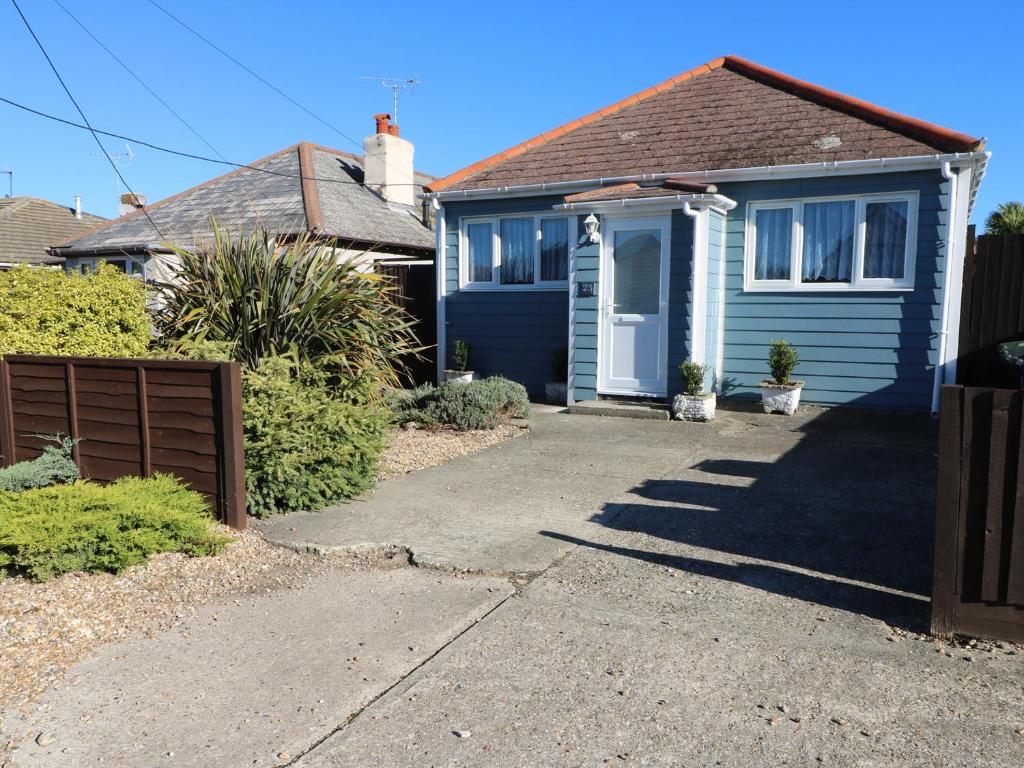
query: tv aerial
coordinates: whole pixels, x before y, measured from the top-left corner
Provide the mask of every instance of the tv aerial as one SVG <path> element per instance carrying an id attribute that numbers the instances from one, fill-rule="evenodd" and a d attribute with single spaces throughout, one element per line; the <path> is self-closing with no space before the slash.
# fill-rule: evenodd
<path id="1" fill-rule="evenodd" d="M 104 154 L 102 153 L 91 153 L 95 156 L 100 157 L 108 156 L 115 166 L 122 167 L 130 166 L 134 160 L 135 154 L 129 144 L 125 143 L 125 152 L 112 152 Z M 116 172 L 114 173 L 115 187 L 118 197 L 122 194 L 121 183 Z"/>
<path id="2" fill-rule="evenodd" d="M 395 78 L 383 76 L 362 76 L 362 79 L 380 82 L 380 84 L 392 91 L 393 101 L 392 120 L 395 125 L 399 124 L 398 115 L 398 106 L 399 92 L 406 89 L 414 91 L 417 85 L 422 84 L 423 81 L 418 79 L 415 74 L 409 78 Z"/>

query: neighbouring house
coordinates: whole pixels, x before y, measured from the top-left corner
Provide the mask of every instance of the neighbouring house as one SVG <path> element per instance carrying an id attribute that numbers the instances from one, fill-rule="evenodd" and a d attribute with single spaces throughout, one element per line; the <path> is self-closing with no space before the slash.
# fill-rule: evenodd
<path id="1" fill-rule="evenodd" d="M 685 359 L 710 365 L 707 385 L 723 395 L 752 397 L 768 372 L 766 357 L 770 341 L 783 337 L 799 348 L 805 401 L 899 409 L 935 409 L 939 383 L 954 380 L 964 243 L 971 206 L 989 157 L 982 140 L 898 114 L 730 55 L 705 64 L 428 184 L 427 196 L 437 211 L 440 369 L 450 362 L 455 339 L 469 343 L 474 370 L 519 379 L 534 396 L 543 392 L 553 354 L 569 349 L 568 402 L 611 396 L 670 397 L 682 389 L 676 366 Z"/>
<path id="2" fill-rule="evenodd" d="M 73 208 L 30 196 L 0 198 L 0 269 L 8 269 L 21 263 L 34 266 L 63 264 L 63 259 L 50 253 L 49 248 L 96 226 L 107 219 L 81 211 L 80 197 Z"/>
<path id="3" fill-rule="evenodd" d="M 387 114 L 375 115 L 375 132 L 364 140 L 364 155 L 355 155 L 304 141 L 148 206 L 143 197 L 122 196 L 123 215 L 53 248 L 52 254 L 66 259 L 67 270 L 88 270 L 101 260 L 149 280 L 166 280 L 173 274 L 174 258 L 168 244 L 188 248 L 209 238 L 211 214 L 228 231 L 251 231 L 259 226 L 283 238 L 308 230 L 339 251 L 339 258 L 359 258 L 398 281 L 406 307 L 418 321 L 415 331 L 423 345 L 433 345 L 436 320 L 434 257 L 436 244 L 426 206 L 417 198 L 432 176 L 413 170 L 414 144 L 403 138 Z M 434 365 L 430 360 L 426 376 L 432 377 Z M 424 373 L 414 371 L 412 377 L 422 379 Z"/>

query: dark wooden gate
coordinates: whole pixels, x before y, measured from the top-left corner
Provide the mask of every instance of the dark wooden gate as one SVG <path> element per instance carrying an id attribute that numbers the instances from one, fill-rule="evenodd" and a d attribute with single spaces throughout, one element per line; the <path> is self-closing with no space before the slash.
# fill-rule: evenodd
<path id="1" fill-rule="evenodd" d="M 244 462 L 242 436 L 240 368 L 237 363 L 10 355 L 0 361 L 0 452 L 4 466 L 38 456 L 45 441 L 39 436 L 61 434 L 77 439 L 73 456 L 83 476 L 104 482 L 130 475 L 145 477 L 157 472 L 173 474 L 207 496 L 220 520 L 238 529 L 246 528 Z"/>
<path id="2" fill-rule="evenodd" d="M 947 386 L 942 388 L 932 607 L 932 632 L 942 638 L 958 633 L 1024 642 L 1024 429 L 1024 390 Z"/>
<path id="3" fill-rule="evenodd" d="M 957 372 L 957 383 L 969 386 L 1018 387 L 1019 381 L 1015 373 L 998 359 L 998 343 L 1024 336 L 1024 235 L 983 235 L 974 239 L 972 226 L 965 255 Z"/>
<path id="4" fill-rule="evenodd" d="M 435 268 L 433 264 L 392 264 L 380 263 L 376 268 L 379 273 L 387 276 L 395 282 L 398 302 L 415 321 L 414 330 L 421 346 L 428 348 L 418 356 L 410 356 L 402 361 L 408 369 L 402 377 L 404 386 L 414 386 L 418 384 L 436 382 L 437 306 Z"/>

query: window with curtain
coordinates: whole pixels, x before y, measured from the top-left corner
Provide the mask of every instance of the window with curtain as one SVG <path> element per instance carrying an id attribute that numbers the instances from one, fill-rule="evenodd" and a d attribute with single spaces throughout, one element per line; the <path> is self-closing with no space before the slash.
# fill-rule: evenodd
<path id="1" fill-rule="evenodd" d="M 492 290 L 504 288 L 513 290 L 534 287 L 545 289 L 566 289 L 568 280 L 570 243 L 570 221 L 575 227 L 575 218 L 535 214 L 466 219 L 462 226 L 460 257 L 464 287 Z"/>
<path id="2" fill-rule="evenodd" d="M 492 270 L 493 260 L 493 228 L 490 222 L 469 223 L 466 228 L 468 255 L 468 281 L 473 282 L 491 282 L 493 278 Z"/>
<path id="3" fill-rule="evenodd" d="M 568 232 L 568 220 L 564 218 L 555 219 L 540 219 L 541 272 L 540 279 L 544 281 L 564 281 L 568 279 L 568 253 L 569 249 Z"/>
<path id="4" fill-rule="evenodd" d="M 852 200 L 804 203 L 802 216 L 803 236 L 803 245 L 801 278 L 803 282 L 851 282 L 853 270 L 856 202 Z"/>
<path id="5" fill-rule="evenodd" d="M 791 271 L 792 236 L 794 211 L 792 207 L 758 209 L 755 214 L 756 249 L 755 254 L 754 276 L 756 280 L 789 280 Z"/>
<path id="6" fill-rule="evenodd" d="M 913 288 L 918 196 L 917 191 L 795 200 L 751 202 L 748 208 L 748 230 L 745 242 L 745 290 L 768 291 L 909 290 Z"/>
<path id="7" fill-rule="evenodd" d="M 534 282 L 534 246 L 536 238 L 534 223 L 534 218 L 501 218 L 499 233 L 500 239 L 501 257 L 499 274 L 501 285 L 531 284 Z"/>
<path id="8" fill-rule="evenodd" d="M 904 277 L 909 203 L 905 201 L 882 201 L 866 203 L 865 251 L 863 273 L 864 278 L 880 278 L 899 279 Z"/>

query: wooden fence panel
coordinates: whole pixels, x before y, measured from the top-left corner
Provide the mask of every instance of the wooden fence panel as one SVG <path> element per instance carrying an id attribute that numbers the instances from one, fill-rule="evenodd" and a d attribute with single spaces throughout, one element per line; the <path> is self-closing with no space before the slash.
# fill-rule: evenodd
<path id="1" fill-rule="evenodd" d="M 998 358 L 998 343 L 1024 337 L 1024 235 L 983 235 L 974 239 L 972 227 L 965 254 L 957 371 L 958 384 L 968 386 L 1018 387 L 1018 376 Z"/>
<path id="2" fill-rule="evenodd" d="M 942 391 L 940 414 L 939 476 L 935 522 L 935 552 L 932 605 L 932 631 L 940 637 L 958 633 L 1024 641 L 1024 417 L 1024 391 L 1017 390 L 947 386 Z"/>
<path id="3" fill-rule="evenodd" d="M 219 519 L 240 530 L 246 527 L 240 371 L 237 363 L 9 355 L 0 362 L 0 452 L 4 466 L 38 456 L 45 441 L 40 435 L 64 434 L 77 439 L 74 456 L 82 475 L 105 483 L 127 475 L 148 476 L 156 472 L 173 474 L 208 497 Z"/>

